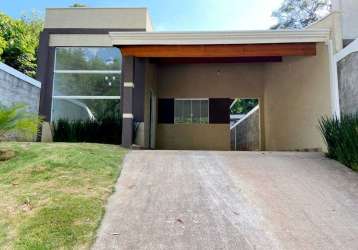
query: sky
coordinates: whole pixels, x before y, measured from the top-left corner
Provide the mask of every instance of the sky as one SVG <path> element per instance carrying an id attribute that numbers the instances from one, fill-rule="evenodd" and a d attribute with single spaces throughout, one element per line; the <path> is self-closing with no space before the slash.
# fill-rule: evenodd
<path id="1" fill-rule="evenodd" d="M 157 31 L 178 31 L 233 30 L 258 30 L 267 29 L 276 22 L 271 16 L 272 11 L 278 8 L 283 0 L 0 0 L 0 11 L 16 18 L 20 17 L 25 13 L 30 13 L 35 10 L 43 16 L 46 8 L 55 7 L 67 7 L 76 2 L 84 4 L 90 7 L 147 7 L 151 17 L 154 29 Z"/>

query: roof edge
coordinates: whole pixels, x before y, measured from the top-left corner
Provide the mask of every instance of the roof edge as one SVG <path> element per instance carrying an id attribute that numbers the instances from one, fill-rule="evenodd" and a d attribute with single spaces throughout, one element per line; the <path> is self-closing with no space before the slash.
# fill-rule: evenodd
<path id="1" fill-rule="evenodd" d="M 176 45 L 223 44 L 250 44 L 285 43 L 297 43 L 320 42 L 327 42 L 330 38 L 330 29 L 313 29 L 309 30 L 278 30 L 246 31 L 218 31 L 212 32 L 208 31 L 200 32 L 109 32 L 113 45 Z"/>

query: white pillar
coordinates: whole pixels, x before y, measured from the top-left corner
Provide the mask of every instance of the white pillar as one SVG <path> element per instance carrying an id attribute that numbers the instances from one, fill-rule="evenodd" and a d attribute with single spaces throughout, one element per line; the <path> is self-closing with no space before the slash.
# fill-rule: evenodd
<path id="1" fill-rule="evenodd" d="M 328 42 L 329 57 L 330 71 L 330 81 L 331 101 L 331 105 L 332 115 L 337 117 L 339 120 L 341 116 L 340 112 L 339 93 L 338 79 L 337 66 L 337 61 L 335 60 L 333 42 L 334 41 L 330 40 Z"/>

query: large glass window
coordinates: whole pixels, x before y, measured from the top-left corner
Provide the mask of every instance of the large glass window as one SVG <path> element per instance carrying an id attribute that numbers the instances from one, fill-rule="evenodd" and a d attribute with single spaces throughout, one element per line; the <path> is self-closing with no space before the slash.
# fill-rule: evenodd
<path id="1" fill-rule="evenodd" d="M 111 73 L 70 73 L 66 74 L 62 73 L 55 73 L 54 80 L 54 96 L 120 96 L 120 75 Z"/>
<path id="2" fill-rule="evenodd" d="M 186 124 L 197 123 L 209 123 L 209 113 L 208 111 L 209 107 L 209 103 L 208 99 L 176 99 L 175 102 L 175 123 L 179 124 L 182 123 Z"/>
<path id="3" fill-rule="evenodd" d="M 53 104 L 53 112 L 52 114 L 54 122 L 60 119 L 73 120 L 92 120 L 94 119 L 99 120 L 110 117 L 113 118 L 119 118 L 120 106 L 120 100 L 100 99 L 74 99 L 70 98 L 68 99 L 54 99 Z"/>
<path id="4" fill-rule="evenodd" d="M 71 70 L 69 71 L 78 70 L 110 70 L 119 71 L 121 64 L 121 58 L 119 49 L 111 47 L 105 48 L 95 48 L 81 47 L 83 48 L 75 47 L 70 47 L 68 48 L 62 47 L 56 49 L 56 70 Z"/>
<path id="5" fill-rule="evenodd" d="M 52 120 L 55 121 L 59 119 L 77 120 L 92 119 L 100 119 L 106 117 L 119 117 L 120 98 L 121 72 L 122 57 L 119 49 L 110 47 L 108 48 L 94 48 L 76 47 L 66 48 L 62 47 L 56 49 L 53 91 Z"/>

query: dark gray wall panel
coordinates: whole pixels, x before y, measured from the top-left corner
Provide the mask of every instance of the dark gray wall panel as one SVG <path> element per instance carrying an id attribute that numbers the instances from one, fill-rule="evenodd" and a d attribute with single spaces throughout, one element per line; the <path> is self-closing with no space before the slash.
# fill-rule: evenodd
<path id="1" fill-rule="evenodd" d="M 134 121 L 137 122 L 144 122 L 144 97 L 145 75 L 145 63 L 144 59 L 140 59 L 136 58 L 135 60 L 134 71 L 134 83 L 133 104 L 133 109 Z"/>

